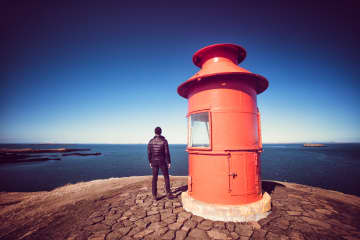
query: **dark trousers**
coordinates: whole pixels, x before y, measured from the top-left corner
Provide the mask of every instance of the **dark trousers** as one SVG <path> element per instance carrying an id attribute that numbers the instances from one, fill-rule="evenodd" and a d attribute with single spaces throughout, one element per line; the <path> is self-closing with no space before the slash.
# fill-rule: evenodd
<path id="1" fill-rule="evenodd" d="M 167 194 L 171 193 L 170 192 L 170 182 L 169 177 L 168 168 L 166 164 L 162 164 L 152 163 L 152 172 L 153 176 L 152 181 L 152 192 L 153 196 L 156 196 L 157 194 L 157 184 L 159 169 L 160 168 L 164 177 L 166 190 Z"/>

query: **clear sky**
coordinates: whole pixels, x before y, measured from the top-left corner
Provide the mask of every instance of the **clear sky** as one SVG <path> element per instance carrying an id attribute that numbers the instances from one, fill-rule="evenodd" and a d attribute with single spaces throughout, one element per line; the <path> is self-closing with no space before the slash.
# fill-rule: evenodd
<path id="1" fill-rule="evenodd" d="M 27 142 L 82 143 L 146 143 L 153 135 L 153 129 L 159 125 L 170 143 L 186 143 L 186 122 L 187 100 L 177 94 L 177 87 L 199 70 L 192 62 L 192 54 L 201 48 L 213 43 L 236 43 L 247 49 L 247 57 L 240 66 L 266 77 L 270 84 L 269 88 L 258 96 L 258 104 L 261 111 L 263 142 L 308 142 L 315 141 L 360 142 L 360 136 L 360 49 L 360 28 L 359 1 L 248 1 L 159 1 L 4 1 L 0 10 L 0 81 L 0 142 L 23 143 Z"/>

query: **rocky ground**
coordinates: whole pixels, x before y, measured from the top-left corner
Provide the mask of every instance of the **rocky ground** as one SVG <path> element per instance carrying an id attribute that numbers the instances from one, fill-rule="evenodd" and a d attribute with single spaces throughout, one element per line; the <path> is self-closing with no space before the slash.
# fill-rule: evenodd
<path id="1" fill-rule="evenodd" d="M 186 191 L 187 177 L 171 177 L 172 189 L 177 198 L 170 200 L 166 199 L 164 191 L 160 192 L 163 197 L 158 201 L 153 200 L 151 194 L 151 176 L 135 177 L 101 180 L 64 186 L 49 192 L 23 193 L 0 193 L 0 239 L 87 239 L 98 240 L 131 239 L 270 239 L 360 239 L 360 198 L 340 193 L 302 185 L 270 181 L 263 181 L 263 189 L 272 196 L 272 212 L 268 217 L 257 222 L 242 223 L 211 221 L 193 215 L 183 210 L 180 195 L 182 191 Z M 163 189 L 163 181 L 160 176 L 158 190 Z"/>

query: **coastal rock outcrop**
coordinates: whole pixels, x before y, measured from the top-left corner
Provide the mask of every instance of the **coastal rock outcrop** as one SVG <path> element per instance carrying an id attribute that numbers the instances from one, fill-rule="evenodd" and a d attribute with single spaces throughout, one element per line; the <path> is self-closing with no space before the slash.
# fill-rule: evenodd
<path id="1" fill-rule="evenodd" d="M 69 156 L 73 155 L 78 156 L 92 156 L 90 155 L 97 156 L 102 154 L 98 152 L 94 153 L 77 153 L 80 151 L 90 151 L 91 149 L 64 148 L 50 149 L 38 149 L 26 148 L 16 149 L 0 148 L 0 164 L 10 163 L 31 162 L 43 161 L 54 160 L 62 160 L 56 155 L 42 155 L 44 154 L 59 153 L 63 153 L 62 156 Z M 32 155 L 37 154 L 39 155 Z"/>
<path id="2" fill-rule="evenodd" d="M 90 149 L 85 149 L 67 148 L 48 149 L 39 149 L 25 148 L 15 149 L 1 148 L 0 151 L 0 153 L 20 153 L 24 154 L 29 153 L 27 154 L 40 153 L 52 153 L 71 152 L 86 151 L 90 151 Z"/>
<path id="3" fill-rule="evenodd" d="M 61 155 L 63 156 L 97 156 L 102 154 L 99 152 L 95 152 L 97 153 L 65 153 Z"/>
<path id="4" fill-rule="evenodd" d="M 323 144 L 308 143 L 306 143 L 302 146 L 307 147 L 327 147 L 327 145 Z"/>

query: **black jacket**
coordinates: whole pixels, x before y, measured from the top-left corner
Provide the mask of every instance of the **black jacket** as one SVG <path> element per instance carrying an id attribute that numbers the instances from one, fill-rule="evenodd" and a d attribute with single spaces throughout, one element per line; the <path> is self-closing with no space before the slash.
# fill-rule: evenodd
<path id="1" fill-rule="evenodd" d="M 169 150 L 168 143 L 165 137 L 156 135 L 156 136 L 149 141 L 147 151 L 148 149 L 148 159 L 150 164 L 155 163 L 164 164 L 164 163 L 168 164 L 171 163 Z"/>

